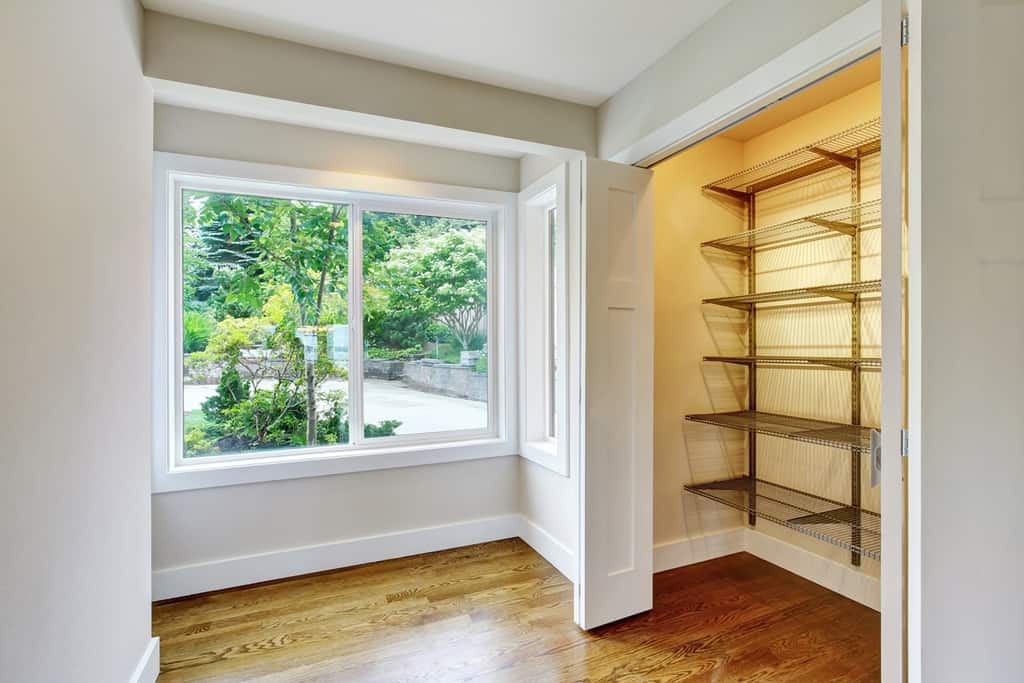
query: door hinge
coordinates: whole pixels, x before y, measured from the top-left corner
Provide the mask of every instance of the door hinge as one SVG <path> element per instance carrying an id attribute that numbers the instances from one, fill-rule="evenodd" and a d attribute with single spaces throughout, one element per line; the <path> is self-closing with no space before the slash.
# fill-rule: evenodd
<path id="1" fill-rule="evenodd" d="M 902 46 L 907 46 L 909 43 L 909 17 L 904 15 L 901 19 L 900 44 Z"/>
<path id="2" fill-rule="evenodd" d="M 901 429 L 900 436 L 900 452 L 903 457 L 909 457 L 909 438 L 908 433 L 906 429 Z"/>

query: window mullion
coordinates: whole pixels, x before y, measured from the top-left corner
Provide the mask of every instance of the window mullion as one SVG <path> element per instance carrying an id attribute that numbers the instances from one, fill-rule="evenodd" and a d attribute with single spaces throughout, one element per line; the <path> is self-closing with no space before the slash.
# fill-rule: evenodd
<path id="1" fill-rule="evenodd" d="M 362 209 L 358 202 L 353 202 L 350 206 L 349 237 L 349 268 L 348 313 L 350 335 L 349 346 L 349 426 L 350 444 L 357 445 L 363 443 L 364 437 L 363 353 L 364 349 L 363 334 L 363 284 Z"/>

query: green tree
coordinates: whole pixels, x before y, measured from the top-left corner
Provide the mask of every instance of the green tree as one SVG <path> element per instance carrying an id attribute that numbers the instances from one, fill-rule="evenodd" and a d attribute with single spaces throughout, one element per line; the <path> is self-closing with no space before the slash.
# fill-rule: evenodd
<path id="1" fill-rule="evenodd" d="M 486 232 L 482 226 L 469 229 L 457 229 L 434 233 L 430 231 L 407 244 L 393 250 L 382 265 L 378 277 L 380 289 L 387 292 L 389 308 L 398 314 L 415 313 L 425 315 L 447 327 L 463 349 L 468 349 L 480 332 L 486 315 L 487 281 Z"/>

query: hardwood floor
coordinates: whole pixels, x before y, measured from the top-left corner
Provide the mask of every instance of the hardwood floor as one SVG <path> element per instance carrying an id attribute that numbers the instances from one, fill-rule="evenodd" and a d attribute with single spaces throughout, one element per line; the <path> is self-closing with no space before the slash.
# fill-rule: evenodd
<path id="1" fill-rule="evenodd" d="M 871 681 L 879 679 L 879 619 L 877 613 L 743 552 L 655 576 L 655 609 L 588 633 L 572 624 L 572 585 L 523 542 L 512 539 L 373 564 L 153 605 L 153 632 L 161 638 L 161 683 L 177 681 L 527 681 Z"/>

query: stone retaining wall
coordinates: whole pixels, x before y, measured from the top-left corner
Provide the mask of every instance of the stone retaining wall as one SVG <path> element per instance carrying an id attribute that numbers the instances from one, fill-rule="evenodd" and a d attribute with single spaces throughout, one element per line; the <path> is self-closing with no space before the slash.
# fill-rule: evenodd
<path id="1" fill-rule="evenodd" d="M 405 363 L 403 380 L 411 387 L 439 394 L 478 401 L 486 401 L 488 396 L 487 374 L 477 373 L 473 367 L 440 363 L 428 360 Z"/>

